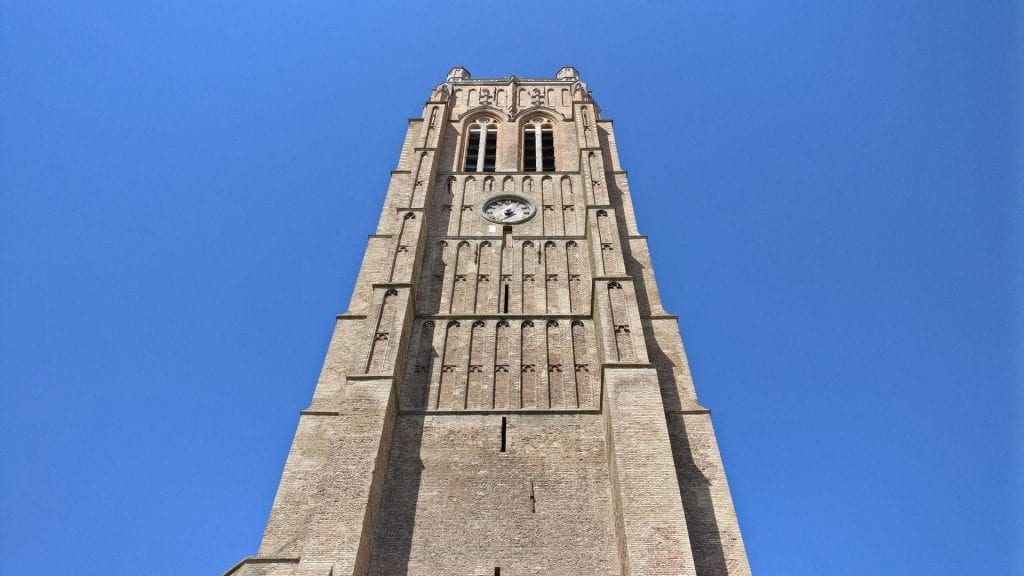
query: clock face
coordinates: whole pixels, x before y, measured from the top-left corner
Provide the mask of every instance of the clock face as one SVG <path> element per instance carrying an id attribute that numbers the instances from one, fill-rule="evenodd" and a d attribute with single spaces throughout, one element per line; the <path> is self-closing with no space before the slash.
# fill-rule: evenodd
<path id="1" fill-rule="evenodd" d="M 523 223 L 535 214 L 535 207 L 527 200 L 517 196 L 505 195 L 492 198 L 486 201 L 481 208 L 481 215 L 486 219 L 496 223 L 507 224 Z"/>

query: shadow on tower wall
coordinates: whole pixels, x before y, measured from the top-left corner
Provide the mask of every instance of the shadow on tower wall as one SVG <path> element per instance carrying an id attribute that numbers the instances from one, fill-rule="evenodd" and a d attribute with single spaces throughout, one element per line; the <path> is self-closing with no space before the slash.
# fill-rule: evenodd
<path id="1" fill-rule="evenodd" d="M 695 461 L 686 424 L 686 416 L 679 414 L 667 414 L 672 449 L 680 492 L 686 518 L 688 532 L 697 576 L 727 576 L 729 572 L 726 562 L 722 539 L 715 513 L 714 503 L 709 481 Z M 707 418 L 707 414 L 689 416 L 689 418 Z"/>
<path id="2" fill-rule="evenodd" d="M 679 412 L 685 409 L 700 408 L 693 398 L 683 400 L 680 396 L 675 374 L 675 363 L 654 338 L 652 325 L 646 322 L 644 332 L 650 362 L 657 369 L 666 416 L 677 479 L 687 524 L 687 528 L 697 576 L 729 576 L 721 534 L 716 516 L 710 482 L 695 460 L 690 434 L 710 433 L 710 423 L 705 431 L 687 430 L 686 419 L 709 419 L 707 412 L 685 415 Z M 652 314 L 644 273 L 646 264 L 633 255 L 629 243 L 623 242 L 623 255 L 627 273 L 633 279 L 640 315 Z M 616 205 L 623 205 L 625 193 L 613 183 L 609 184 L 609 200 Z M 619 222 L 620 232 L 626 230 L 624 222 Z M 657 312 L 663 312 L 659 303 Z M 607 136 L 602 132 L 602 141 Z"/>
<path id="3" fill-rule="evenodd" d="M 368 576 L 408 576 L 416 514 L 423 468 L 423 464 L 420 453 L 425 417 L 421 415 L 406 415 L 398 418 L 376 527 L 373 550 L 368 571 Z"/>
<path id="4" fill-rule="evenodd" d="M 403 377 L 398 383 L 399 412 L 396 421 L 374 535 L 373 545 L 367 576 L 408 576 L 422 475 L 424 466 L 421 453 L 425 416 L 402 412 L 426 410 L 431 380 L 438 353 L 433 344 L 435 329 L 435 322 L 427 320 L 414 329 L 413 341 L 407 350 L 403 368 Z M 443 272 L 443 266 L 439 263 L 421 267 L 414 294 L 418 300 L 415 304 L 417 316 L 436 314 L 440 308 L 441 286 L 435 279 L 435 265 Z M 441 254 L 428 252 L 426 258 L 440 258 Z M 431 231 L 438 223 L 431 222 Z"/>
<path id="5" fill-rule="evenodd" d="M 661 348 L 655 339 L 648 337 L 647 342 L 650 360 L 658 371 L 665 408 L 669 411 L 666 416 L 678 485 L 686 519 L 689 538 L 697 576 L 729 576 L 721 534 L 716 516 L 710 482 L 695 460 L 690 434 L 710 433 L 710 423 L 705 431 L 690 430 L 687 426 L 687 419 L 696 422 L 701 419 L 711 419 L 707 413 L 685 415 L 677 412 L 683 408 L 675 381 L 674 370 L 675 366 L 671 359 Z"/>

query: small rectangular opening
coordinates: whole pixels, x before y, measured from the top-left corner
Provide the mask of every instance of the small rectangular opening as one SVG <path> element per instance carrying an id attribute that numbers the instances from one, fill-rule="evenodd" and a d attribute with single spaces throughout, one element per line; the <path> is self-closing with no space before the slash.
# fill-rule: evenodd
<path id="1" fill-rule="evenodd" d="M 501 421 L 501 431 L 500 452 L 506 452 L 507 426 L 507 417 L 502 416 Z"/>
<path id="2" fill-rule="evenodd" d="M 501 571 L 500 567 L 495 567 L 494 570 L 494 576 L 501 576 Z"/>
<path id="3" fill-rule="evenodd" d="M 536 502 L 534 482 L 531 479 L 530 484 L 530 497 L 531 513 L 536 513 Z"/>
<path id="4" fill-rule="evenodd" d="M 505 284 L 504 288 L 503 305 L 503 313 L 508 313 L 509 305 L 509 285 Z"/>

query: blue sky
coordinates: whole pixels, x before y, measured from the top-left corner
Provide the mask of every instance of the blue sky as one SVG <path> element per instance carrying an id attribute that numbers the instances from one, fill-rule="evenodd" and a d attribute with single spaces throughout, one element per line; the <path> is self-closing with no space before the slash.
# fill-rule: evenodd
<path id="1" fill-rule="evenodd" d="M 2 2 L 0 24 L 0 573 L 127 574 L 217 574 L 256 551 L 300 410 L 308 404 L 336 313 L 343 311 L 407 123 L 451 65 L 464 64 L 476 76 L 551 76 L 563 63 L 576 65 L 615 127 L 643 233 L 648 234 L 665 306 L 678 315 L 702 402 L 712 410 L 752 566 L 757 575 L 1024 574 L 1022 507 L 1022 262 L 1022 11 L 1008 2 L 649 2 L 614 5 L 596 3 L 52 2 Z"/>

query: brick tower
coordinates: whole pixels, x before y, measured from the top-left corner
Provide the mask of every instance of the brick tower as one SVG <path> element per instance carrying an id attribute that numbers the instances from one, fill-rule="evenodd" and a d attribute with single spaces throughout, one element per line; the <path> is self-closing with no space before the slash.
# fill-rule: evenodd
<path id="1" fill-rule="evenodd" d="M 258 555 L 244 560 L 227 572 L 232 575 L 375 576 L 520 576 L 533 575 L 727 576 L 751 574 L 708 412 L 697 401 L 675 317 L 662 310 L 645 237 L 637 229 L 626 174 L 620 167 L 611 121 L 604 119 L 575 68 L 566 66 L 550 79 L 474 79 L 459 66 L 432 92 L 421 117 L 411 120 L 375 235 L 371 235 L 348 312 L 339 315 L 310 407 L 303 411 Z"/>

